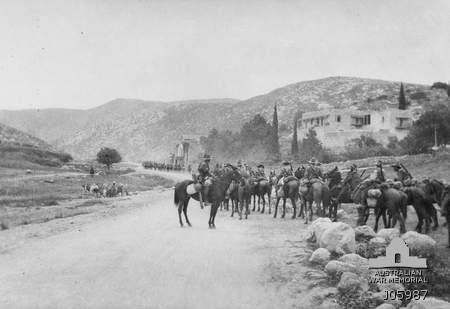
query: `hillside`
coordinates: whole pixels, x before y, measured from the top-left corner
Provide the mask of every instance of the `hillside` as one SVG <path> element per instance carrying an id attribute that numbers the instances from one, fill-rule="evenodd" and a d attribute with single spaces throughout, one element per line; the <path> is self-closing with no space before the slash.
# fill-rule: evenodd
<path id="1" fill-rule="evenodd" d="M 33 147 L 48 150 L 52 148 L 49 144 L 40 139 L 35 137 L 30 134 L 26 133 L 6 125 L 0 123 L 0 145 L 2 146 L 11 145 Z"/>
<path id="2" fill-rule="evenodd" d="M 235 130 L 239 130 L 242 124 L 259 113 L 271 121 L 274 103 L 278 105 L 279 119 L 282 137 L 288 135 L 294 114 L 298 111 L 307 111 L 335 107 L 347 107 L 353 105 L 363 108 L 382 108 L 388 106 L 396 107 L 400 83 L 380 80 L 345 77 L 331 77 L 321 79 L 296 83 L 274 90 L 266 94 L 240 101 L 231 99 L 217 99 L 170 102 L 160 102 L 125 99 L 118 99 L 89 110 L 67 110 L 59 109 L 15 111 L 0 111 L 0 121 L 35 135 L 79 158 L 93 158 L 98 150 L 104 146 L 110 146 L 118 149 L 127 160 L 143 160 L 147 159 L 164 160 L 173 149 L 182 134 L 206 134 L 213 128 Z M 431 88 L 430 86 L 404 83 L 406 95 L 413 105 L 427 106 L 448 100 L 445 91 Z"/>

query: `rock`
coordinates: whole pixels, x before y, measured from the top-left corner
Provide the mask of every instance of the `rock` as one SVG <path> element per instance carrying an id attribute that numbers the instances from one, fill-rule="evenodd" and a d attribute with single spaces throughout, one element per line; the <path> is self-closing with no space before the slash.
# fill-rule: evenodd
<path id="1" fill-rule="evenodd" d="M 29 169 L 28 169 L 24 172 L 27 174 L 32 174 L 32 171 Z"/>
<path id="2" fill-rule="evenodd" d="M 308 228 L 307 232 L 308 236 L 307 235 L 307 240 L 313 242 L 319 241 L 323 233 L 332 223 L 332 221 L 328 218 L 319 218 L 315 220 L 314 220 Z"/>
<path id="3" fill-rule="evenodd" d="M 355 248 L 355 253 L 363 257 L 368 257 L 368 243 L 366 242 L 357 242 Z"/>
<path id="4" fill-rule="evenodd" d="M 427 235 L 421 234 L 414 231 L 409 231 L 401 237 L 405 242 L 408 246 L 410 250 L 410 254 L 422 257 L 429 257 L 434 255 L 436 251 L 436 241 Z"/>
<path id="5" fill-rule="evenodd" d="M 385 301 L 386 292 L 384 291 L 380 291 L 382 292 L 373 293 L 371 299 L 377 304 L 384 305 L 382 304 L 394 306 L 393 307 L 393 308 L 397 308 L 401 306 L 402 302 L 402 301 L 397 299 L 387 300 Z M 389 308 L 391 307 L 386 307 Z"/>
<path id="6" fill-rule="evenodd" d="M 424 300 L 413 300 L 408 304 L 407 309 L 449 309 L 450 307 L 450 303 L 440 299 L 433 297 L 428 297 Z"/>
<path id="7" fill-rule="evenodd" d="M 358 274 L 367 274 L 369 270 L 368 268 L 369 266 L 368 259 L 364 258 L 357 254 L 351 253 L 352 254 L 347 254 L 339 258 L 339 261 L 353 265 L 356 269 Z"/>
<path id="8" fill-rule="evenodd" d="M 319 246 L 328 249 L 332 253 L 336 253 L 342 255 L 348 253 L 354 253 L 356 244 L 355 237 L 355 233 L 352 227 L 346 223 L 340 222 L 332 223 L 323 233 L 319 240 Z"/>
<path id="9" fill-rule="evenodd" d="M 325 265 L 330 261 L 330 257 L 331 255 L 329 251 L 327 249 L 323 248 L 319 248 L 313 252 L 309 260 L 312 264 L 313 263 L 321 265 Z"/>
<path id="10" fill-rule="evenodd" d="M 347 263 L 335 260 L 332 260 L 326 264 L 325 269 L 326 273 L 331 276 L 336 277 L 340 277 L 342 273 L 346 272 L 350 272 L 357 273 L 357 269 L 354 265 Z"/>
<path id="11" fill-rule="evenodd" d="M 346 212 L 342 209 L 338 209 L 336 214 L 337 216 L 337 218 L 341 219 L 346 217 L 347 216 Z"/>
<path id="12" fill-rule="evenodd" d="M 312 300 L 315 304 L 319 304 L 321 303 L 328 298 L 335 298 L 335 297 L 338 293 L 338 292 L 337 288 L 333 287 L 317 287 L 312 289 L 309 293 Z"/>
<path id="13" fill-rule="evenodd" d="M 339 283 L 337 287 L 340 292 L 344 294 L 350 294 L 355 293 L 360 290 L 365 291 L 369 289 L 367 280 L 356 274 L 351 272 L 343 272 L 340 279 Z"/>
<path id="14" fill-rule="evenodd" d="M 319 309 L 340 309 L 342 308 L 337 302 L 335 299 L 327 299 L 320 305 Z"/>
<path id="15" fill-rule="evenodd" d="M 377 235 L 372 228 L 367 225 L 363 225 L 355 228 L 355 238 L 357 241 L 368 240 L 369 240 L 377 236 Z"/>
<path id="16" fill-rule="evenodd" d="M 396 307 L 394 305 L 386 303 L 382 304 L 376 307 L 375 309 L 396 309 Z"/>
<path id="17" fill-rule="evenodd" d="M 367 246 L 367 257 L 370 258 L 374 258 L 383 255 L 385 255 L 387 243 L 386 239 L 382 237 L 375 237 L 370 240 Z"/>
<path id="18" fill-rule="evenodd" d="M 399 229 L 395 228 L 388 228 L 384 229 L 381 229 L 377 234 L 378 237 L 383 237 L 389 243 L 391 242 L 393 238 L 400 237 L 400 233 Z"/>

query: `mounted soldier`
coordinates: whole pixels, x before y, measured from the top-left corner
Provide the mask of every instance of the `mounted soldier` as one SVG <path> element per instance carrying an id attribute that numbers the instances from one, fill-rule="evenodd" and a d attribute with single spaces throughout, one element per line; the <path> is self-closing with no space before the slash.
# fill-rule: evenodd
<path id="1" fill-rule="evenodd" d="M 309 164 L 306 170 L 305 174 L 305 178 L 307 178 L 310 182 L 314 180 L 323 180 L 323 174 L 322 170 L 320 166 L 320 162 L 314 157 L 307 163 Z"/>
<path id="2" fill-rule="evenodd" d="M 210 162 L 210 156 L 206 153 L 203 158 L 203 162 L 200 163 L 198 167 L 198 171 L 199 175 L 197 180 L 198 180 L 204 190 L 205 200 L 206 203 L 207 201 L 208 194 L 209 188 L 208 181 L 212 176 L 210 172 L 209 164 Z M 202 209 L 203 207 L 202 198 L 200 194 L 200 202 Z"/>
<path id="3" fill-rule="evenodd" d="M 411 184 L 411 180 L 413 179 L 412 175 L 407 171 L 405 167 L 397 162 L 392 165 L 392 166 L 395 172 L 396 172 L 396 177 L 393 179 L 402 183 L 404 185 L 402 186 L 407 186 Z"/>
<path id="4" fill-rule="evenodd" d="M 266 179 L 265 171 L 264 168 L 265 168 L 263 164 L 259 164 L 257 167 L 257 170 L 255 172 L 255 177 L 257 177 L 259 179 Z"/>
<path id="5" fill-rule="evenodd" d="M 376 164 L 376 169 L 372 174 L 370 178 L 370 180 L 374 180 L 380 183 L 382 183 L 386 181 L 384 174 L 383 168 L 382 161 L 378 161 Z"/>

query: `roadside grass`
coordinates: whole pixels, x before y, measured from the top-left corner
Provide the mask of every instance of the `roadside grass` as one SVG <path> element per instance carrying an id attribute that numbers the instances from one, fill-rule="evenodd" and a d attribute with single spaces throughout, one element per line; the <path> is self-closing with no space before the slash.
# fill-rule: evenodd
<path id="1" fill-rule="evenodd" d="M 46 222 L 52 220 L 85 214 L 96 211 L 99 207 L 103 207 L 115 198 L 97 198 L 92 194 L 83 190 L 82 185 L 87 184 L 91 185 L 95 183 L 111 185 L 113 181 L 124 184 L 130 194 L 140 191 L 146 191 L 158 187 L 168 188 L 174 185 L 173 181 L 160 176 L 144 174 L 136 174 L 132 168 L 122 168 L 118 170 L 111 170 L 109 174 L 92 176 L 81 173 L 76 173 L 63 169 L 52 168 L 33 170 L 31 174 L 27 174 L 24 169 L 17 169 L 0 167 L 0 231 L 9 229 L 15 226 Z"/>

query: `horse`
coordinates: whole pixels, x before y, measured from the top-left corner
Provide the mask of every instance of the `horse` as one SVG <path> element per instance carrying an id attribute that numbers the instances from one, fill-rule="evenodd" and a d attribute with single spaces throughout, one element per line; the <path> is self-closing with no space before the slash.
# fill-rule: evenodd
<path id="1" fill-rule="evenodd" d="M 324 178 L 327 184 L 330 191 L 330 195 L 329 214 L 330 220 L 333 216 L 333 221 L 337 221 L 337 210 L 340 203 L 337 198 L 339 195 L 342 188 L 341 181 L 342 181 L 342 177 L 341 173 L 338 169 L 337 165 L 334 169 L 324 174 Z"/>
<path id="2" fill-rule="evenodd" d="M 222 176 L 218 177 L 211 177 L 205 181 L 205 185 L 201 186 L 193 180 L 185 180 L 176 184 L 174 190 L 174 204 L 178 207 L 179 222 L 181 227 L 184 226 L 182 221 L 181 212 L 183 212 L 188 226 L 192 226 L 187 215 L 187 209 L 189 201 L 191 197 L 199 202 L 200 199 L 199 192 L 202 192 L 202 196 L 204 196 L 206 201 L 211 202 L 211 208 L 208 223 L 210 229 L 215 228 L 215 218 L 220 204 L 225 198 L 226 191 L 233 180 L 241 179 L 239 173 L 235 170 L 226 170 Z M 188 193 L 188 188 L 194 188 L 196 192 Z M 199 188 L 195 188 L 195 184 L 197 184 Z M 189 187 L 189 186 L 194 184 L 194 186 Z"/>
<path id="3" fill-rule="evenodd" d="M 234 215 L 234 212 L 239 212 L 238 205 L 238 184 L 234 179 L 229 186 L 226 193 L 226 197 L 228 197 L 227 203 L 226 206 L 226 210 L 228 210 L 228 204 L 231 199 L 231 217 L 235 216 Z"/>
<path id="4" fill-rule="evenodd" d="M 274 218 L 278 217 L 277 216 L 278 205 L 281 198 L 283 199 L 283 213 L 281 218 L 285 218 L 286 206 L 286 200 L 288 197 L 291 201 L 293 209 L 293 214 L 292 219 L 296 219 L 296 202 L 299 196 L 299 180 L 294 176 L 288 176 L 285 180 L 285 184 L 281 185 L 279 180 L 277 181 L 276 190 L 276 201 L 274 214 Z"/>
<path id="5" fill-rule="evenodd" d="M 448 248 L 450 248 L 450 186 L 446 186 L 443 190 L 440 205 L 441 211 L 441 215 L 445 217 L 446 218 L 448 233 Z"/>
<path id="6" fill-rule="evenodd" d="M 239 181 L 239 184 L 237 190 L 239 209 L 239 218 L 241 221 L 242 217 L 242 212 L 245 211 L 245 219 L 247 219 L 250 212 L 249 207 L 250 202 L 251 204 L 252 188 L 251 182 L 250 178 L 246 177 L 241 177 Z"/>
<path id="7" fill-rule="evenodd" d="M 400 233 L 405 233 L 406 231 L 405 220 L 407 215 L 406 211 L 407 207 L 407 195 L 403 192 L 393 188 L 391 188 L 383 184 L 379 189 L 374 189 L 374 192 L 372 196 L 376 199 L 376 218 L 375 222 L 374 231 L 377 232 L 379 219 L 387 211 L 393 219 L 393 224 L 394 226 L 397 220 L 400 224 Z M 384 224 L 390 226 L 385 221 Z M 382 219 L 385 220 L 385 215 Z M 360 215 L 364 215 L 361 212 Z"/>
<path id="8" fill-rule="evenodd" d="M 425 232 L 428 233 L 429 229 L 430 223 L 433 219 L 434 223 L 433 231 L 438 228 L 437 213 L 430 199 L 428 199 L 424 191 L 417 187 L 407 187 L 402 190 L 407 194 L 407 205 L 412 205 L 414 208 L 418 218 L 418 223 L 415 230 L 420 233 L 422 232 L 423 219 L 425 222 Z"/>
<path id="9" fill-rule="evenodd" d="M 304 178 L 303 179 L 300 184 L 300 195 L 303 202 L 299 216 L 305 217 L 305 224 L 312 220 L 313 215 L 312 206 L 313 202 L 317 206 L 319 215 L 324 216 L 329 208 L 331 198 L 330 191 L 326 183 L 319 180 L 314 181 L 313 179 L 311 183 L 311 181 Z M 308 212 L 309 214 L 309 220 L 308 217 Z"/>
<path id="10" fill-rule="evenodd" d="M 295 170 L 294 175 L 297 179 L 302 179 L 304 177 L 306 169 L 304 166 L 300 166 Z"/>
<path id="11" fill-rule="evenodd" d="M 256 184 L 255 189 L 256 195 L 258 198 L 258 211 L 260 211 L 260 202 L 262 198 L 262 208 L 261 212 L 263 215 L 265 211 L 266 199 L 265 201 L 265 196 L 266 194 L 268 198 L 268 202 L 269 214 L 271 213 L 271 198 L 272 186 L 270 182 L 266 179 L 260 179 Z"/>

